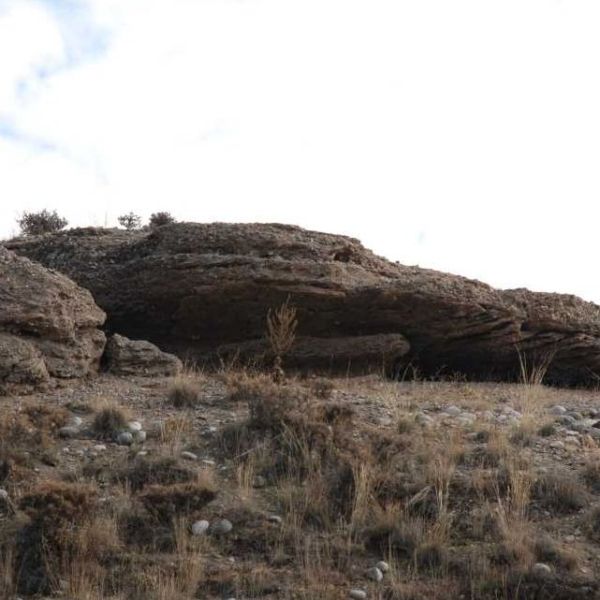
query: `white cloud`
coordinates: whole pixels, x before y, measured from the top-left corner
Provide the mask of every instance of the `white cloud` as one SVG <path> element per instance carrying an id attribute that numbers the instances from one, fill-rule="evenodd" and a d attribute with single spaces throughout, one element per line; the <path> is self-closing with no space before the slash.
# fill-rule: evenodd
<path id="1" fill-rule="evenodd" d="M 15 129 L 0 144 L 0 233 L 9 234 L 15 211 L 55 206 L 76 224 L 116 222 L 116 215 L 131 209 L 144 215 L 166 208 L 183 220 L 282 221 L 354 235 L 393 259 L 463 273 L 500 285 L 575 292 L 600 301 L 600 285 L 588 275 L 595 270 L 595 226 L 600 183 L 595 173 L 600 160 L 600 85 L 596 75 L 600 58 L 600 8 L 593 0 L 484 3 L 480 1 L 326 0 L 99 0 L 55 3 L 20 0 L 0 5 L 0 88 L 0 137 L 2 118 Z M 29 82 L 26 98 L 16 92 L 21 81 Z"/>

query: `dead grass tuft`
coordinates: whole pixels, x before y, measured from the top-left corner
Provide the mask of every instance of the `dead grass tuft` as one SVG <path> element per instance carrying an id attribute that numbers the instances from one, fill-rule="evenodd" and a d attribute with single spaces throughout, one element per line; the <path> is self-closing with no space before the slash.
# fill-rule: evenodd
<path id="1" fill-rule="evenodd" d="M 115 404 L 105 403 L 97 412 L 92 423 L 92 432 L 100 439 L 112 439 L 120 432 L 127 428 L 127 424 L 130 416 L 126 410 Z"/>
<path id="2" fill-rule="evenodd" d="M 170 523 L 176 518 L 183 516 L 194 516 L 216 497 L 217 491 L 216 486 L 206 476 L 203 481 L 192 483 L 185 483 L 169 485 L 150 485 L 137 496 L 146 510 L 158 521 L 162 523 Z"/>

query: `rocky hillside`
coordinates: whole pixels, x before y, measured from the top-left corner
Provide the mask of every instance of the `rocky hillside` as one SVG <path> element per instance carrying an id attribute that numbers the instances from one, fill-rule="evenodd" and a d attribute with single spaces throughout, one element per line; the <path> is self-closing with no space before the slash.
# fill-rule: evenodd
<path id="1" fill-rule="evenodd" d="M 136 338 L 145 338 L 180 354 L 208 360 L 218 353 L 240 349 L 242 354 L 260 351 L 266 312 L 289 297 L 298 308 L 300 339 L 288 360 L 291 365 L 360 370 L 385 366 L 401 370 L 411 363 L 427 374 L 459 372 L 481 378 L 514 376 L 519 368 L 517 346 L 532 361 L 553 356 L 547 380 L 567 384 L 596 382 L 600 367 L 600 307 L 571 296 L 532 293 L 525 290 L 501 291 L 476 281 L 438 272 L 393 263 L 373 254 L 352 238 L 308 231 L 292 226 L 272 224 L 206 224 L 183 223 L 164 226 L 150 233 L 86 228 L 37 237 L 16 239 L 6 243 L 7 248 L 66 274 L 89 291 L 108 316 L 106 328 Z"/>

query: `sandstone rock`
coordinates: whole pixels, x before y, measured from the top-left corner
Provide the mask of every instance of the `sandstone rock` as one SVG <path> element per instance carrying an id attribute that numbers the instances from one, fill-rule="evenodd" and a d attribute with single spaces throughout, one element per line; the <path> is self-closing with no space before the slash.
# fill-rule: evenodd
<path id="1" fill-rule="evenodd" d="M 175 375 L 180 371 L 182 366 L 181 362 L 176 356 L 163 352 L 156 346 L 148 341 L 140 340 L 131 340 L 115 333 L 110 338 L 106 346 L 105 355 L 106 367 L 109 372 L 120 375 L 169 376 Z"/>
<path id="2" fill-rule="evenodd" d="M 53 378 L 79 378 L 95 372 L 98 368 L 106 337 L 98 328 L 105 321 L 105 314 L 95 303 L 89 291 L 83 289 L 66 277 L 41 266 L 0 247 L 0 393 L 13 390 L 30 391 L 46 384 Z"/>
<path id="3" fill-rule="evenodd" d="M 200 359 L 214 359 L 220 346 L 222 351 L 262 352 L 266 312 L 289 297 L 298 310 L 299 329 L 296 348 L 290 354 L 288 365 L 357 371 L 384 367 L 402 374 L 409 363 L 425 374 L 439 374 L 440 368 L 482 378 L 516 378 L 520 368 L 515 346 L 533 361 L 552 355 L 546 380 L 557 383 L 593 383 L 600 368 L 600 307 L 572 296 L 534 293 L 523 290 L 499 291 L 477 281 L 424 269 L 394 264 L 373 254 L 352 238 L 308 231 L 293 226 L 270 224 L 205 224 L 177 223 L 148 232 L 129 232 L 88 228 L 13 240 L 5 244 L 11 249 L 61 271 L 92 291 L 97 302 L 109 314 L 107 329 L 151 341 L 168 350 Z"/>

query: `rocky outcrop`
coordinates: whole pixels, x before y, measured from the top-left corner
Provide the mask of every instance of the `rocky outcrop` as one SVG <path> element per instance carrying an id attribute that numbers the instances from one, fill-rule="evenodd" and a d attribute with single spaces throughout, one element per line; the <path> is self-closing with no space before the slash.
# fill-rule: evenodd
<path id="1" fill-rule="evenodd" d="M 89 291 L 81 288 L 65 276 L 47 269 L 0 247 L 0 392 L 11 390 L 27 391 L 46 384 L 53 378 L 79 378 L 97 370 L 105 341 L 105 334 L 97 328 L 104 323 L 105 314 L 95 303 Z"/>
<path id="2" fill-rule="evenodd" d="M 332 371 L 337 373 L 350 372 L 365 372 L 379 368 L 382 373 L 390 370 L 398 359 L 408 354 L 411 345 L 401 334 L 377 334 L 379 335 L 363 336 L 322 338 L 302 336 L 295 341 L 290 351 L 285 356 L 286 367 Z M 263 366 L 272 365 L 275 357 L 266 341 L 262 339 L 246 342 L 231 343 L 217 347 L 217 354 L 226 363 L 241 359 L 243 364 L 254 363 Z"/>
<path id="3" fill-rule="evenodd" d="M 104 358 L 107 371 L 114 374 L 127 376 L 131 375 L 150 376 L 173 376 L 181 371 L 182 363 L 176 356 L 163 352 L 152 343 L 142 340 L 131 340 L 115 333 L 107 342 Z"/>
<path id="4" fill-rule="evenodd" d="M 600 371 L 600 308 L 571 297 L 522 291 L 498 291 L 483 283 L 456 276 L 392 263 L 373 254 L 352 238 L 308 231 L 288 225 L 233 224 L 171 224 L 150 232 L 129 233 L 115 230 L 79 229 L 41 237 L 11 240 L 9 248 L 61 271 L 92 291 L 97 302 L 108 314 L 107 328 L 135 338 L 145 338 L 182 356 L 189 355 L 203 359 L 213 358 L 219 348 L 261 351 L 267 310 L 289 298 L 298 309 L 299 338 L 289 360 L 329 369 L 380 368 L 379 348 L 387 363 L 402 371 L 410 362 L 426 375 L 459 372 L 472 376 L 502 378 L 515 376 L 519 368 L 517 346 L 534 359 L 552 354 L 549 378 L 564 383 L 591 382 Z M 396 335 L 393 351 L 385 344 Z"/>

